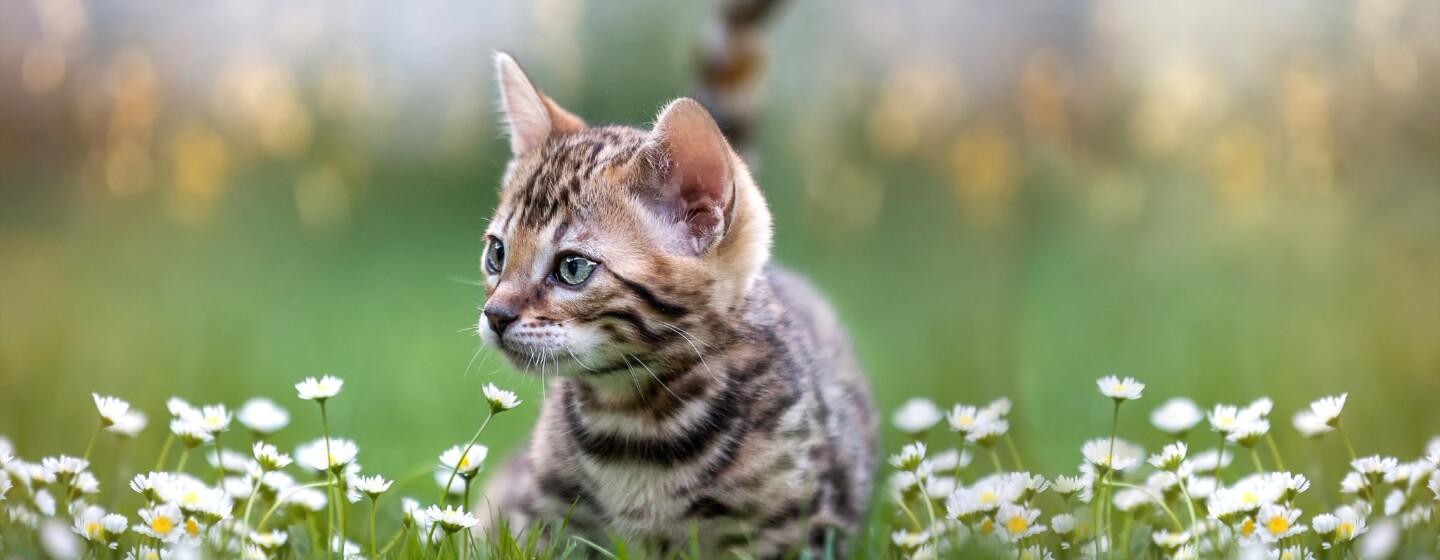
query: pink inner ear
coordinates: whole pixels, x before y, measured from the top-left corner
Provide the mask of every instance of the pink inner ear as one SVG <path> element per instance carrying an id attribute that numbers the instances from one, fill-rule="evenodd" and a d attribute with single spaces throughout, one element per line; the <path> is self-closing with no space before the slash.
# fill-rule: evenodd
<path id="1" fill-rule="evenodd" d="M 732 196 L 729 148 L 716 124 L 700 105 L 692 100 L 683 99 L 674 103 L 663 112 L 656 128 L 656 142 L 664 151 L 669 164 L 662 168 L 673 212 L 685 222 L 684 226 L 693 239 L 697 248 L 703 251 L 726 232 L 726 212 Z"/>

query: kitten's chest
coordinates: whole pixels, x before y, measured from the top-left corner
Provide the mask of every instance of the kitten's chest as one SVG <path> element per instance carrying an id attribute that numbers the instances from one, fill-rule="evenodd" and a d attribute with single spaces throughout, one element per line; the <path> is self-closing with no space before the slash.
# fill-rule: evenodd
<path id="1" fill-rule="evenodd" d="M 607 524 L 621 533 L 637 536 L 650 536 L 667 535 L 676 529 L 676 521 L 686 516 L 690 500 L 683 498 L 687 488 L 694 486 L 695 476 L 685 469 L 663 468 L 648 466 L 602 464 L 582 460 L 582 466 L 592 482 L 591 494 L 607 517 Z"/>

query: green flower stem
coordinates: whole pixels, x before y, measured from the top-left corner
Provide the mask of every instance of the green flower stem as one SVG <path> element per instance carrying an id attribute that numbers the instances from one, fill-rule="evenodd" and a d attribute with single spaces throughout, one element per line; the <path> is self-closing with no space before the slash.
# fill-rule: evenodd
<path id="1" fill-rule="evenodd" d="M 1336 430 L 1341 436 L 1346 448 L 1352 462 L 1358 458 L 1348 436 L 1338 422 L 1335 425 Z"/>
<path id="2" fill-rule="evenodd" d="M 1224 462 L 1224 458 L 1226 446 L 1228 440 L 1224 432 L 1219 432 L 1220 436 L 1220 443 L 1217 458 L 1216 475 L 1217 487 L 1223 486 L 1224 482 L 1223 476 Z"/>
<path id="3" fill-rule="evenodd" d="M 1179 479 L 1177 474 L 1177 482 L 1180 488 L 1187 507 L 1191 524 L 1191 531 L 1195 530 L 1196 526 L 1198 525 L 1198 521 L 1194 505 L 1194 501 L 1188 491 L 1188 488 L 1183 479 Z"/>
<path id="4" fill-rule="evenodd" d="M 1017 447 L 1014 442 L 1008 430 L 1004 437 L 1004 439 L 1009 451 L 1018 471 L 1025 472 L 1025 468 Z"/>
<path id="5" fill-rule="evenodd" d="M 1113 487 L 1115 444 L 1118 431 L 1118 415 L 1123 399 L 1114 399 L 1115 403 L 1112 416 L 1112 428 L 1109 447 L 1107 451 L 1107 459 L 1111 468 L 1108 472 L 1110 494 L 1113 494 Z M 1113 535 L 1113 527 L 1110 519 L 1111 505 L 1108 497 L 1105 505 L 1106 515 L 1106 535 L 1110 545 L 1110 553 L 1106 556 L 1113 557 L 1114 542 Z"/>
<path id="6" fill-rule="evenodd" d="M 168 454 L 176 438 L 175 434 L 172 431 L 167 437 L 163 445 L 155 467 L 152 471 L 161 471 L 168 457 Z"/>
<path id="7" fill-rule="evenodd" d="M 182 453 L 179 460 L 176 468 L 176 472 L 183 473 L 191 451 L 191 449 L 187 447 Z"/>
<path id="8" fill-rule="evenodd" d="M 990 447 L 988 450 L 994 468 L 996 473 L 1002 473 L 1004 470 L 998 457 L 998 453 L 995 451 L 994 447 Z"/>
<path id="9" fill-rule="evenodd" d="M 1269 449 L 1278 471 L 1286 471 L 1282 458 L 1279 452 L 1278 447 L 1272 435 L 1268 431 L 1265 436 Z"/>
<path id="10" fill-rule="evenodd" d="M 962 467 L 964 451 L 967 449 L 968 443 L 963 433 L 957 432 L 959 439 L 958 454 L 955 466 L 953 470 L 953 475 L 958 485 L 961 480 Z"/>
<path id="11" fill-rule="evenodd" d="M 219 432 L 215 432 L 213 440 L 216 454 L 217 484 L 216 482 L 216 487 L 223 487 L 223 482 L 225 473 L 224 469 L 222 453 L 220 442 Z"/>
<path id="12" fill-rule="evenodd" d="M 376 541 L 376 513 L 378 496 L 371 496 L 370 532 L 371 548 L 372 552 L 371 558 L 379 559 L 380 558 Z"/>
<path id="13" fill-rule="evenodd" d="M 328 424 L 328 418 L 325 405 L 325 399 L 317 399 L 320 408 L 322 419 L 322 426 L 326 452 L 325 464 L 326 468 L 327 503 L 326 530 L 324 534 L 324 544 L 327 550 L 326 559 L 330 558 L 332 548 L 331 544 L 336 506 L 333 497 L 329 497 L 333 486 L 331 469 L 328 468 L 332 457 Z"/>
<path id="14" fill-rule="evenodd" d="M 1257 473 L 1261 473 L 1262 474 L 1266 472 L 1260 460 L 1258 450 L 1254 448 L 1250 448 L 1253 463 Z"/>
<path id="15" fill-rule="evenodd" d="M 380 550 L 380 555 L 375 558 L 382 558 L 387 556 L 390 552 L 398 543 L 402 542 L 409 533 L 409 525 L 404 525 L 401 529 L 387 544 L 387 546 Z"/>
<path id="16" fill-rule="evenodd" d="M 445 485 L 442 489 L 438 502 L 443 503 L 448 496 L 465 457 L 467 457 L 469 452 L 474 446 L 488 425 L 495 415 L 495 411 L 493 407 L 477 431 L 462 450 L 460 457 L 452 471 Z M 435 525 L 432 525 L 426 540 L 433 539 L 435 529 Z M 468 507 L 468 504 L 462 504 L 462 507 Z"/>
<path id="17" fill-rule="evenodd" d="M 88 462 L 94 447 L 95 446 L 99 436 L 105 427 L 103 419 L 102 420 L 93 433 L 86 448 L 84 455 L 82 457 L 83 460 Z"/>

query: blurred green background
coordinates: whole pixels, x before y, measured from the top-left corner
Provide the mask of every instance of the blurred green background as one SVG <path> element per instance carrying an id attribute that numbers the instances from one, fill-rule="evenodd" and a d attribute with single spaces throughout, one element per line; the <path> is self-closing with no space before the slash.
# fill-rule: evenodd
<path id="1" fill-rule="evenodd" d="M 921 394 L 943 404 L 1014 398 L 1013 431 L 1032 468 L 1051 474 L 1073 470 L 1081 440 L 1106 431 L 1111 405 L 1095 393 L 1094 378 L 1113 373 L 1147 381 L 1146 399 L 1124 411 L 1122 435 L 1154 445 L 1160 436 L 1142 419 L 1168 396 L 1190 395 L 1203 406 L 1270 395 L 1277 402 L 1276 431 L 1286 452 L 1307 452 L 1287 421 L 1295 409 L 1324 394 L 1350 391 L 1349 425 L 1364 451 L 1413 456 L 1440 427 L 1440 100 L 1440 3 L 1417 0 L 1160 3 L 1143 0 L 1048 2 L 794 0 L 774 19 L 753 164 L 777 219 L 776 259 L 806 274 L 827 293 L 846 321 L 884 407 Z M 230 0 L 155 4 L 74 0 L 0 0 L 0 428 L 27 458 L 82 450 L 95 422 L 89 392 L 126 397 L 151 415 L 151 428 L 127 452 L 147 466 L 163 439 L 165 398 L 238 405 L 254 394 L 288 405 L 296 421 L 275 439 L 287 447 L 320 434 L 317 410 L 294 398 L 293 382 L 328 372 L 348 380 L 331 409 L 335 433 L 357 439 L 366 468 L 399 477 L 469 437 L 480 419 L 479 388 L 485 381 L 520 390 L 528 406 L 497 421 L 485 441 L 503 456 L 522 441 L 535 416 L 540 386 L 477 348 L 481 237 L 508 151 L 496 123 L 490 52 L 514 52 L 544 90 L 592 122 L 647 123 L 668 99 L 693 92 L 695 53 L 715 19 L 716 3 L 420 0 L 406 3 Z M 119 460 L 109 442 L 98 452 L 102 465 Z M 424 479 L 402 490 L 417 495 L 434 491 Z"/>

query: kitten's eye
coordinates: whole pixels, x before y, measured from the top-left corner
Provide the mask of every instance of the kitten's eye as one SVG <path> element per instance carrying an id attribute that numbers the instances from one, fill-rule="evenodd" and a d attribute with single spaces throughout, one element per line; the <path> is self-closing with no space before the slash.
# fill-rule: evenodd
<path id="1" fill-rule="evenodd" d="M 556 275 L 563 283 L 573 286 L 581 285 L 591 276 L 598 263 L 577 255 L 571 255 L 563 258 L 557 267 Z"/>
<path id="2" fill-rule="evenodd" d="M 506 254 L 506 249 L 503 243 L 497 239 L 492 239 L 487 248 L 484 259 L 485 267 L 490 274 L 499 274 L 503 268 Z"/>

